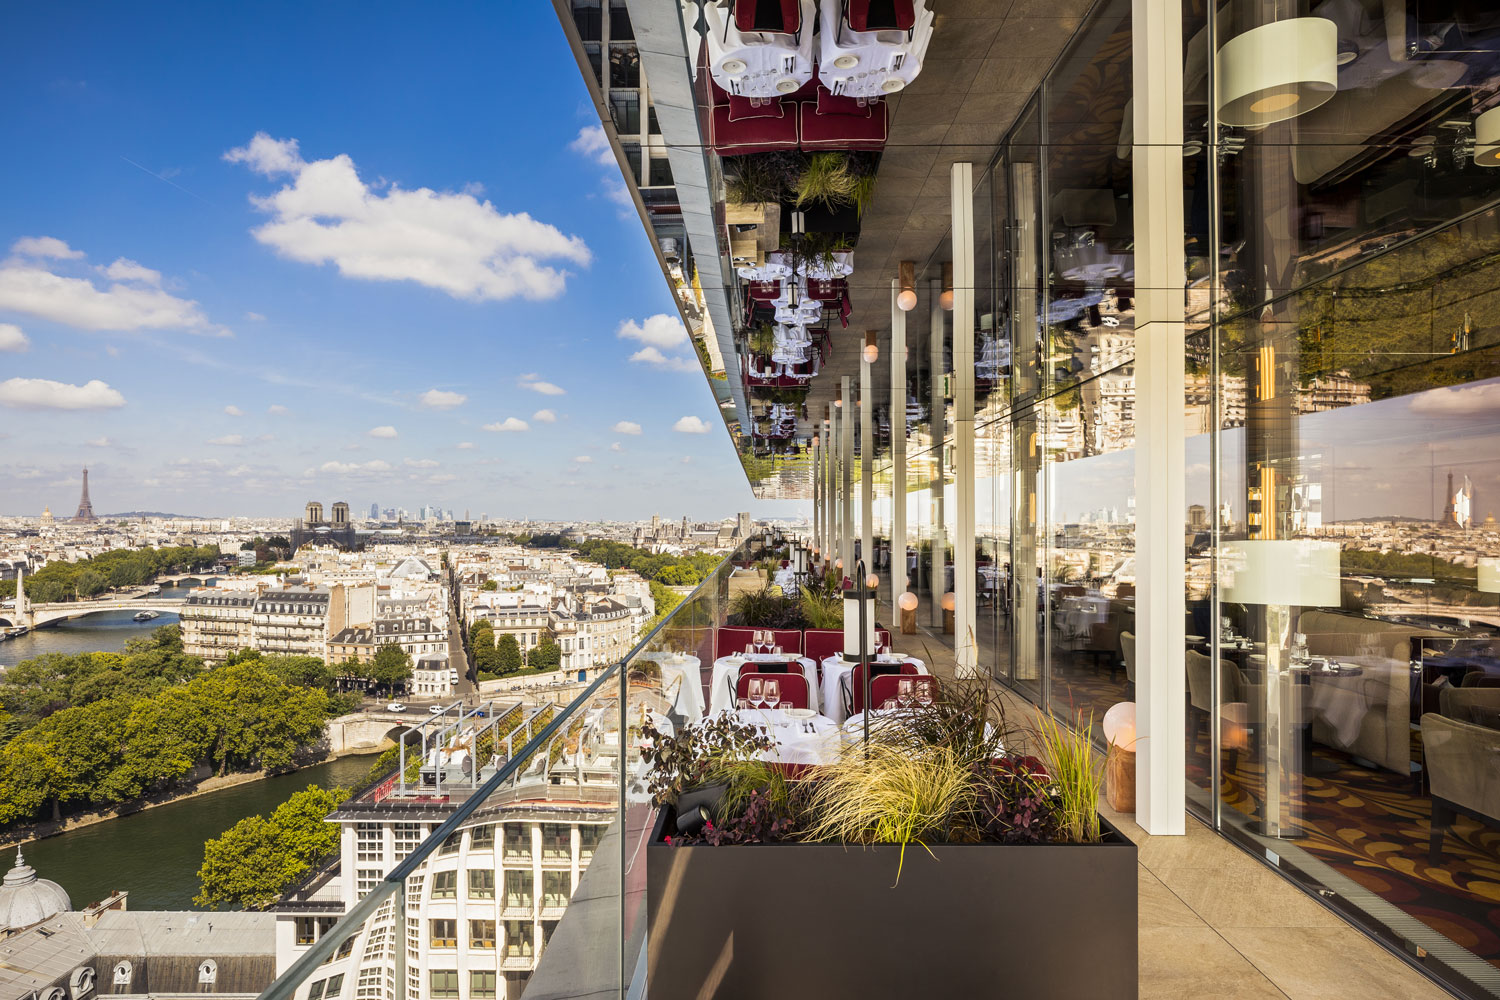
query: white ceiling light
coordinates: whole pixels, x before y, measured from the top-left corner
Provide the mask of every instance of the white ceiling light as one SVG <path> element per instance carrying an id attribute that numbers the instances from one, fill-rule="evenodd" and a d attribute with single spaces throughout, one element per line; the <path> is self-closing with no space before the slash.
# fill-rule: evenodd
<path id="1" fill-rule="evenodd" d="M 1500 167 L 1500 106 L 1482 113 L 1475 121 L 1475 141 L 1474 160 L 1477 165 L 1488 167 Z"/>
<path id="2" fill-rule="evenodd" d="M 1337 92 L 1338 68 L 1337 27 L 1333 21 L 1319 17 L 1301 17 L 1277 21 L 1253 28 L 1231 39 L 1217 53 L 1216 62 L 1219 91 L 1219 117 L 1224 124 L 1240 127 L 1262 126 L 1304 114 L 1323 104 Z"/>

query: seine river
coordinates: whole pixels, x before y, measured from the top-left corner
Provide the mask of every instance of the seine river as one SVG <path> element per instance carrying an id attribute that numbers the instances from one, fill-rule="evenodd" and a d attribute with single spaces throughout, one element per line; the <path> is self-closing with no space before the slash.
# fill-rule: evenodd
<path id="1" fill-rule="evenodd" d="M 127 891 L 131 909 L 190 909 L 198 887 L 196 873 L 203 860 L 203 844 L 249 815 L 267 814 L 288 797 L 311 784 L 348 786 L 365 776 L 375 757 L 351 756 L 287 774 L 212 792 L 26 844 L 23 848 L 27 861 L 44 877 L 59 883 L 68 892 L 75 909 L 103 898 L 116 889 Z M 177 616 L 165 614 L 151 622 L 134 623 L 129 612 L 103 613 L 0 643 L 0 667 L 49 652 L 119 651 L 129 640 L 146 637 L 153 628 L 177 623 Z M 9 870 L 14 861 L 14 848 L 0 850 L 0 872 Z M 164 596 L 181 596 L 185 591 L 164 587 Z"/>

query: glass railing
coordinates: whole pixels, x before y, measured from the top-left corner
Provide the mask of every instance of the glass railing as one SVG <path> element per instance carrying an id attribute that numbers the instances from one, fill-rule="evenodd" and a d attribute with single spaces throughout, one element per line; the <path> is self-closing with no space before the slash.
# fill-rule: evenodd
<path id="1" fill-rule="evenodd" d="M 676 723 L 701 716 L 707 707 L 716 633 L 735 593 L 764 586 L 764 577 L 748 563 L 762 553 L 758 535 L 722 561 L 696 588 L 661 618 L 620 662 L 605 669 L 566 706 L 496 700 L 478 707 L 456 706 L 407 732 L 403 766 L 342 806 L 330 819 L 345 825 L 349 860 L 358 825 L 428 823 L 431 832 L 407 854 L 398 849 L 388 866 L 355 861 L 353 870 L 339 870 L 319 885 L 322 912 L 343 914 L 311 944 L 280 945 L 277 980 L 260 995 L 266 1000 L 326 1000 L 333 988 L 351 996 L 541 998 L 627 994 L 645 960 L 645 857 L 637 848 L 649 832 L 655 813 L 638 779 L 640 727 L 648 715 Z M 522 881 L 526 885 L 525 916 L 513 905 Z M 275 906 L 280 921 L 307 910 Z M 475 920 L 486 929 L 477 938 L 467 930 Z M 494 875 L 470 880 L 477 869 Z"/>

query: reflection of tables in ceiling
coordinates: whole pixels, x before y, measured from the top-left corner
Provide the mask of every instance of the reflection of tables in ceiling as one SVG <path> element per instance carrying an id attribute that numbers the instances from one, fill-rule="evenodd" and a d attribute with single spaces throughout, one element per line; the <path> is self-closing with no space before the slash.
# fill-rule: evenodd
<path id="1" fill-rule="evenodd" d="M 780 204 L 773 202 L 755 203 L 726 203 L 725 218 L 732 258 L 737 265 L 764 265 L 767 254 L 778 248 L 780 237 Z"/>

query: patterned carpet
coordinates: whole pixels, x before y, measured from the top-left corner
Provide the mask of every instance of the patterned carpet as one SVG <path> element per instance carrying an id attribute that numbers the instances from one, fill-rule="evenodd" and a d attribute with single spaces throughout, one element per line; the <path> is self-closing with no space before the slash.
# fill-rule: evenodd
<path id="1" fill-rule="evenodd" d="M 1339 768 L 1330 774 L 1305 777 L 1299 817 L 1307 836 L 1294 842 L 1307 853 L 1492 964 L 1500 968 L 1500 830 L 1460 816 L 1448 833 L 1440 866 L 1429 865 L 1430 801 L 1416 794 L 1412 779 L 1384 769 L 1362 767 L 1346 754 L 1317 745 L 1313 756 Z M 1263 796 L 1263 773 L 1260 763 L 1241 752 L 1234 772 L 1227 771 L 1230 755 L 1225 753 L 1224 803 L 1248 815 L 1257 815 Z M 1200 736 L 1189 764 L 1189 780 L 1204 786 L 1208 785 L 1206 737 Z"/>
<path id="2" fill-rule="evenodd" d="M 1460 816 L 1448 832 L 1440 865 L 1429 865 L 1430 801 L 1416 792 L 1413 780 L 1384 769 L 1363 767 L 1341 752 L 1316 744 L 1314 756 L 1338 767 L 1334 773 L 1305 778 L 1300 814 L 1307 836 L 1294 842 L 1307 853 L 1492 964 L 1500 968 L 1500 830 Z M 1079 722 L 1092 712 L 1096 727 L 1108 707 L 1131 696 L 1122 670 L 1112 684 L 1107 668 L 1096 670 L 1085 657 L 1063 665 L 1053 680 L 1053 699 L 1069 706 Z M 1240 752 L 1233 773 L 1227 770 L 1231 755 L 1225 752 L 1224 803 L 1248 815 L 1257 815 L 1263 795 L 1263 774 L 1260 762 Z M 1189 754 L 1188 780 L 1204 788 L 1209 787 L 1207 729 L 1200 728 Z M 1419 739 L 1414 732 L 1413 760 L 1421 760 Z"/>

